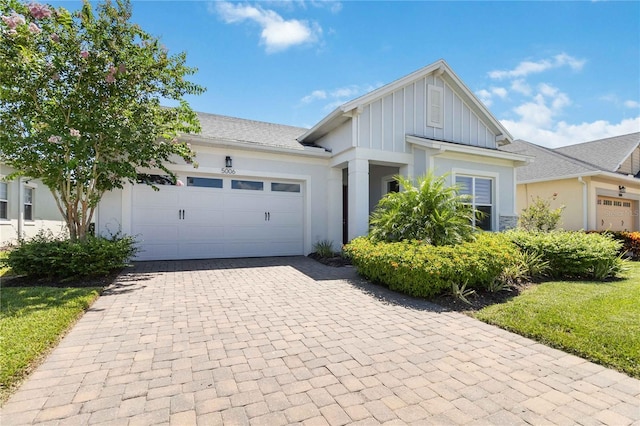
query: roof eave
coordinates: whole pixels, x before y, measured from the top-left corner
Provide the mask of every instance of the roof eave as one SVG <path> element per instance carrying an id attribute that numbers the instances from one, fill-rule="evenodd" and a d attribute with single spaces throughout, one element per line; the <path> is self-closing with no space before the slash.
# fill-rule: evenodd
<path id="1" fill-rule="evenodd" d="M 453 152 L 468 154 L 506 160 L 515 162 L 517 166 L 522 166 L 530 163 L 534 161 L 536 157 L 520 154 L 511 153 L 506 151 L 472 146 L 471 146 L 435 140 L 411 135 L 407 135 L 404 139 L 409 143 L 427 148 L 434 149 L 444 152 L 448 151 Z"/>
<path id="2" fill-rule="evenodd" d="M 242 141 L 219 138 L 210 138 L 198 135 L 183 135 L 181 139 L 200 146 L 204 146 L 227 147 L 236 149 L 267 152 L 284 153 L 291 155 L 309 156 L 314 157 L 328 158 L 332 155 L 323 148 L 304 146 L 300 149 L 290 148 L 282 146 L 266 145 L 253 142 Z"/>
<path id="3" fill-rule="evenodd" d="M 525 184 L 538 183 L 556 180 L 571 179 L 576 179 L 581 177 L 585 177 L 604 176 L 609 178 L 618 179 L 627 182 L 631 183 L 640 184 L 640 179 L 631 176 L 605 171 L 599 170 L 594 171 L 582 173 L 576 173 L 568 175 L 563 175 L 536 179 L 522 180 L 523 181 L 518 180 L 516 184 Z"/>

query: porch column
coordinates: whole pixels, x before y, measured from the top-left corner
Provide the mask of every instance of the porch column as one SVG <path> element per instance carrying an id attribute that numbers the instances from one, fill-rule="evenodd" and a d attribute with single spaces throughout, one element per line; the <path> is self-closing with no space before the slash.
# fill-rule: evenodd
<path id="1" fill-rule="evenodd" d="M 365 159 L 355 159 L 349 161 L 348 166 L 348 239 L 350 240 L 359 236 L 368 235 L 369 203 L 369 162 Z"/>
<path id="2" fill-rule="evenodd" d="M 343 219 L 342 196 L 343 192 L 342 171 L 340 168 L 332 167 L 329 171 L 327 187 L 327 211 L 328 239 L 332 241 L 334 250 L 339 251 L 342 244 L 342 223 Z"/>
<path id="3" fill-rule="evenodd" d="M 400 175 L 401 175 L 408 179 L 412 181 L 414 180 L 414 166 L 411 164 L 407 164 L 400 166 L 399 171 Z"/>

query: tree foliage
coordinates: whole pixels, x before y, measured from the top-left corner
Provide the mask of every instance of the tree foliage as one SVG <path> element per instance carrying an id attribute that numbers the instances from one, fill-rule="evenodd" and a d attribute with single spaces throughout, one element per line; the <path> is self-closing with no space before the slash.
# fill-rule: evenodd
<path id="1" fill-rule="evenodd" d="M 394 242 L 406 240 L 420 240 L 436 246 L 457 244 L 471 239 L 474 231 L 472 220 L 475 214 L 467 195 L 459 194 L 458 186 L 447 186 L 445 180 L 446 176 L 435 176 L 431 172 L 417 179 L 416 186 L 409 180 L 399 175 L 394 177 L 402 188 L 402 192 L 388 193 L 382 198 L 370 218 L 370 237 L 375 241 L 385 241 Z"/>
<path id="2" fill-rule="evenodd" d="M 170 56 L 158 40 L 130 21 L 132 10 L 128 0 L 99 4 L 95 11 L 87 0 L 79 12 L 71 13 L 65 9 L 33 3 L 27 4 L 14 0 L 0 0 L 0 156 L 0 161 L 18 170 L 11 178 L 22 176 L 40 179 L 50 189 L 69 228 L 71 239 L 84 239 L 96 207 L 105 192 L 135 181 L 139 168 L 160 169 L 172 176 L 166 165 L 181 158 L 191 164 L 195 155 L 188 144 L 178 140 L 180 134 L 200 131 L 197 116 L 184 99 L 185 95 L 203 93 L 203 88 L 184 79 L 197 71 L 186 65 L 186 53 Z M 173 102 L 177 107 L 169 108 L 160 106 L 161 99 Z"/>
<path id="3" fill-rule="evenodd" d="M 530 231 L 541 231 L 545 232 L 557 229 L 560 223 L 563 210 L 566 207 L 563 205 L 556 209 L 551 209 L 551 200 L 542 198 L 538 196 L 536 198 L 532 198 L 532 203 L 527 207 L 522 210 L 518 224 L 520 228 Z M 558 194 L 554 194 L 552 198 L 554 201 L 557 195 Z"/>

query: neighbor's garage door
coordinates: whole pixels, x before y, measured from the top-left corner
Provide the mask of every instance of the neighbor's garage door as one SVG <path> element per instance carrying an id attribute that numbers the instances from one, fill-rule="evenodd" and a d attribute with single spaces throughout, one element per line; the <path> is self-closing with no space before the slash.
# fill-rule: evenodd
<path id="1" fill-rule="evenodd" d="M 133 191 L 132 233 L 137 237 L 141 251 L 137 256 L 137 260 L 155 260 L 299 255 L 303 253 L 303 196 L 301 184 L 255 179 L 188 177 L 185 186 L 161 185 L 159 192 L 146 185 L 135 185 Z"/>
<path id="2" fill-rule="evenodd" d="M 597 220 L 598 230 L 623 231 L 633 231 L 634 226 L 633 201 L 626 199 L 619 199 L 611 197 L 598 196 L 597 203 L 596 216 Z"/>

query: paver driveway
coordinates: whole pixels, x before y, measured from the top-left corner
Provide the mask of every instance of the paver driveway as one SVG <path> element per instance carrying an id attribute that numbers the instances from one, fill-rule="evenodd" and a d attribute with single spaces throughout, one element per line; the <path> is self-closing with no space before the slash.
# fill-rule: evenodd
<path id="1" fill-rule="evenodd" d="M 434 305 L 392 293 L 359 279 L 350 268 L 331 268 L 302 257 L 141 263 L 96 302 L 51 355 L 2 409 L 1 425 L 40 423 L 55 424 L 254 424 L 273 425 L 299 423 L 315 425 L 368 424 L 607 424 L 618 425 L 640 423 L 640 381 L 461 315 L 439 311 Z"/>

